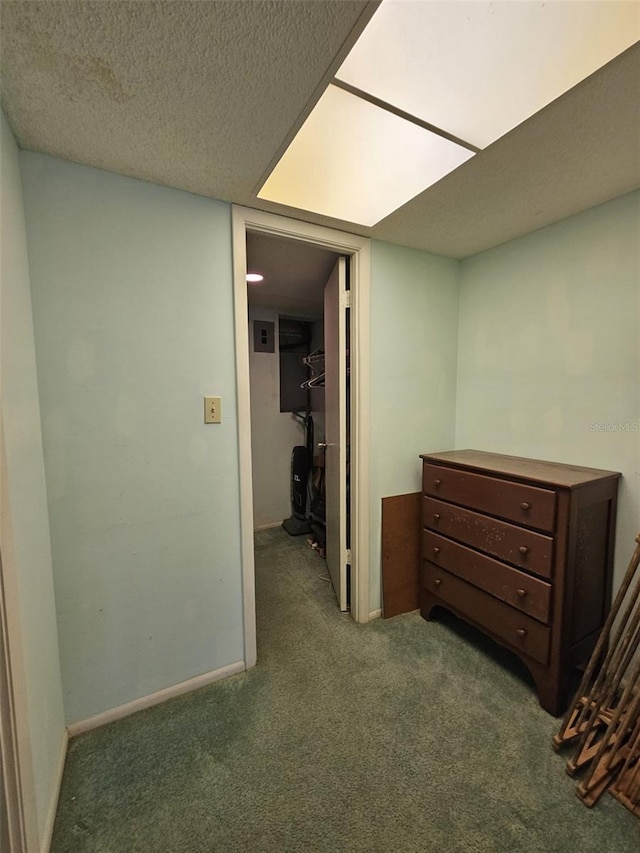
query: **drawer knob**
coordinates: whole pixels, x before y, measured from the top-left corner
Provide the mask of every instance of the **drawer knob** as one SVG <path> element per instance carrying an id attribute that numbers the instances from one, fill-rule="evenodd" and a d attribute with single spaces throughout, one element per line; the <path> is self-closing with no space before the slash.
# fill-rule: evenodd
<path id="1" fill-rule="evenodd" d="M 436 522 L 440 520 L 440 514 L 436 513 L 433 516 L 435 522 L 436 520 Z"/>
<path id="2" fill-rule="evenodd" d="M 523 589 L 524 588 L 520 588 L 516 590 L 518 597 L 522 598 L 522 599 L 526 597 L 527 595 L 527 590 Z"/>
<path id="3" fill-rule="evenodd" d="M 433 552 L 436 556 L 440 551 L 440 547 L 436 546 L 434 546 L 433 548 Z"/>
<path id="4" fill-rule="evenodd" d="M 517 633 L 518 637 L 522 638 L 526 637 L 527 633 L 526 629 L 521 628 L 516 630 L 516 635 Z"/>
<path id="5" fill-rule="evenodd" d="M 438 587 L 442 584 L 442 580 L 438 578 L 437 577 L 434 581 L 435 586 Z"/>
<path id="6" fill-rule="evenodd" d="M 531 508 L 531 504 L 528 502 L 525 501 L 521 502 L 520 507 L 523 511 L 527 511 Z"/>
<path id="7" fill-rule="evenodd" d="M 442 481 L 440 480 L 442 479 L 434 479 L 434 485 L 436 488 L 440 486 Z"/>
<path id="8" fill-rule="evenodd" d="M 528 546 L 520 546 L 519 548 L 519 552 L 524 556 L 525 556 L 529 553 L 529 549 L 530 550 Z"/>

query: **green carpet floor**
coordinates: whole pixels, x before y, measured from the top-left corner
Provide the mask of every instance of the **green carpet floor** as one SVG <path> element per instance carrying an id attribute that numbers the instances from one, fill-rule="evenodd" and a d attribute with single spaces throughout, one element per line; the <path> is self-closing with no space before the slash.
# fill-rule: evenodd
<path id="1" fill-rule="evenodd" d="M 552 752 L 551 739 L 560 724 L 540 708 L 525 672 L 503 652 L 451 618 L 426 624 L 416 613 L 359 627 L 337 609 L 322 559 L 300 539 L 275 529 L 256 535 L 259 664 L 254 669 L 72 740 L 70 746 L 52 847 L 53 853 L 228 853 L 239 850 L 272 853 L 357 853 L 481 853 L 528 851 L 539 853 L 623 853 L 640 850 L 640 822 L 608 794 L 591 811 L 575 796 L 575 782 L 564 773 L 565 758 Z"/>

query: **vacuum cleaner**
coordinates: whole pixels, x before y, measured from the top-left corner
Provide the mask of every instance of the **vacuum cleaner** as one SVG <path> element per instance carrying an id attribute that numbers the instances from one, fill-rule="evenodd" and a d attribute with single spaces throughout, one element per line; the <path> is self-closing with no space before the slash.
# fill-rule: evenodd
<path id="1" fill-rule="evenodd" d="M 310 515 L 310 479 L 313 467 L 314 432 L 313 419 L 309 410 L 295 409 L 292 414 L 304 425 L 306 445 L 297 445 L 292 449 L 290 478 L 291 504 L 291 516 L 282 522 L 282 526 L 287 533 L 294 536 L 312 533 L 312 525 Z"/>

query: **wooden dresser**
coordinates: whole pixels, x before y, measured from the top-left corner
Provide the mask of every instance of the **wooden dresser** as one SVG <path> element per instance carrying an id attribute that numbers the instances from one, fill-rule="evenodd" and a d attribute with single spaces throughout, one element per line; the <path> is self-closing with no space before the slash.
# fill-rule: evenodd
<path id="1" fill-rule="evenodd" d="M 435 606 L 443 606 L 517 654 L 528 667 L 536 684 L 541 706 L 554 715 L 560 715 L 568 703 L 567 682 L 570 671 L 589 657 L 610 606 L 617 493 L 619 473 L 470 450 L 423 454 L 421 615 L 428 620 Z"/>

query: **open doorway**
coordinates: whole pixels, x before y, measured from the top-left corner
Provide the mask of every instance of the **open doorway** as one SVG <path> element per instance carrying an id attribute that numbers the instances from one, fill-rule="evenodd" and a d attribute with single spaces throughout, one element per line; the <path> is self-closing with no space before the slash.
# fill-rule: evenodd
<path id="1" fill-rule="evenodd" d="M 249 309 L 246 280 L 247 264 L 247 235 L 267 236 L 300 242 L 332 254 L 331 261 L 338 255 L 348 259 L 350 271 L 350 299 L 345 292 L 339 298 L 342 307 L 350 306 L 348 322 L 351 377 L 345 404 L 348 396 L 351 422 L 350 472 L 351 494 L 351 547 L 348 554 L 351 570 L 350 612 L 355 621 L 366 622 L 369 618 L 369 473 L 368 450 L 369 280 L 369 241 L 364 238 L 245 208 L 233 207 L 234 278 L 236 322 L 236 341 L 242 529 L 244 626 L 245 634 L 245 663 L 248 668 L 256 662 L 255 625 L 255 590 L 253 545 L 254 513 L 253 475 L 252 468 L 251 388 L 249 364 L 250 341 L 248 315 Z"/>
<path id="2" fill-rule="evenodd" d="M 261 281 L 247 283 L 252 452 L 253 507 L 255 531 L 277 527 L 296 540 L 298 548 L 312 547 L 322 562 L 322 570 L 332 582 L 338 607 L 345 612 L 350 608 L 348 596 L 350 567 L 346 561 L 341 566 L 340 530 L 349 531 L 348 485 L 342 507 L 336 485 L 338 478 L 349 474 L 346 464 L 342 473 L 333 457 L 340 452 L 348 456 L 348 429 L 343 440 L 326 441 L 325 414 L 325 389 L 330 401 L 336 395 L 331 370 L 327 388 L 325 362 L 331 367 L 337 357 L 338 340 L 329 328 L 325 336 L 325 297 L 336 266 L 344 262 L 337 253 L 300 241 L 247 231 L 247 270 L 263 277 Z M 345 381 L 340 383 L 347 410 L 349 403 Z M 332 502 L 328 508 L 328 494 Z"/>
<path id="3" fill-rule="evenodd" d="M 264 281 L 247 284 L 249 339 L 254 530 L 278 525 L 291 514 L 290 464 L 293 446 L 307 445 L 303 419 L 294 415 L 310 413 L 315 461 L 320 462 L 317 445 L 324 442 L 324 382 L 309 382 L 311 371 L 305 362 L 315 351 L 324 351 L 324 287 L 338 258 L 337 254 L 302 242 L 249 231 L 247 235 L 247 268 L 262 273 Z"/>

